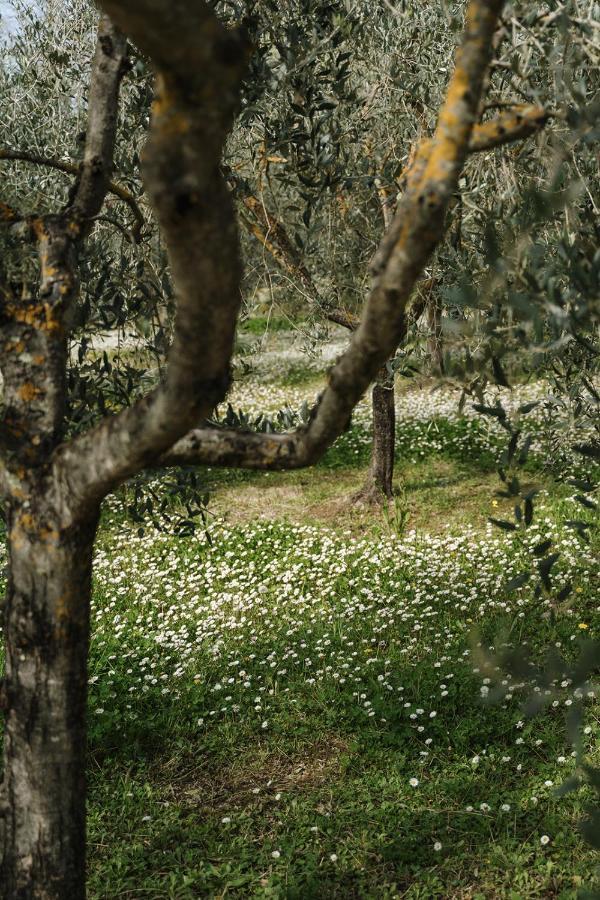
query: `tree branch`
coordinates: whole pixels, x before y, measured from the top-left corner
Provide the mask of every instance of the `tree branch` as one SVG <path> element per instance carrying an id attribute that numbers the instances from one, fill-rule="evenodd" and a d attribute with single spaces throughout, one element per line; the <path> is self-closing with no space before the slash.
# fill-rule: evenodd
<path id="1" fill-rule="evenodd" d="M 474 153 L 484 151 L 510 143 L 525 139 L 540 131 L 545 125 L 551 116 L 543 107 L 531 105 L 533 106 L 517 106 L 500 114 L 487 122 L 478 124 L 474 127 L 469 146 L 469 152 Z"/>
<path id="2" fill-rule="evenodd" d="M 60 213 L 26 217 L 27 235 L 36 239 L 40 268 L 40 283 L 37 292 L 8 298 L 4 305 L 2 327 L 0 331 L 0 357 L 4 379 L 4 408 L 1 426 L 4 453 L 13 473 L 44 464 L 62 437 L 67 390 L 66 373 L 68 358 L 67 337 L 71 311 L 78 295 L 77 258 L 81 243 L 91 227 L 91 218 L 101 206 L 110 173 L 115 136 L 117 96 L 123 72 L 126 40 L 104 16 L 99 23 L 97 47 L 92 66 L 89 106 L 90 124 L 87 136 L 84 162 L 74 191 L 72 204 Z"/>
<path id="3" fill-rule="evenodd" d="M 145 165 L 146 180 L 167 241 L 178 302 L 178 322 L 165 385 L 136 406 L 111 419 L 57 451 L 53 465 L 54 486 L 62 492 L 65 517 L 76 517 L 134 472 L 157 461 L 197 422 L 205 418 L 224 395 L 233 345 L 233 330 L 239 307 L 239 267 L 237 261 L 237 239 L 228 188 L 217 172 L 221 151 L 237 99 L 244 52 L 236 36 L 227 37 L 205 6 L 176 0 L 174 8 L 165 0 L 136 0 L 126 6 L 113 0 L 105 0 L 105 6 L 139 45 L 151 53 L 163 72 Z M 435 134 L 424 157 L 423 174 L 403 196 L 392 227 L 383 242 L 379 268 L 359 326 L 347 350 L 329 373 L 328 383 L 307 426 L 292 434 L 269 436 L 199 429 L 194 461 L 287 469 L 314 463 L 348 425 L 353 408 L 399 342 L 406 324 L 405 309 L 416 283 L 443 234 L 446 209 L 455 191 L 468 149 L 502 0 L 469 0 L 464 36 Z"/>
<path id="4" fill-rule="evenodd" d="M 164 383 L 143 400 L 59 449 L 54 460 L 55 483 L 69 510 L 90 508 L 117 484 L 154 460 L 200 420 L 205 419 L 223 398 L 229 386 L 235 327 L 240 306 L 241 267 L 237 226 L 229 190 L 219 170 L 223 147 L 238 105 L 241 82 L 246 66 L 247 45 L 239 33 L 225 29 L 205 4 L 150 0 L 122 3 L 105 1 L 104 5 L 140 48 L 150 53 L 159 70 L 150 134 L 143 156 L 143 176 L 167 246 L 177 305 L 175 332 Z"/>
<path id="5" fill-rule="evenodd" d="M 28 162 L 37 165 L 49 167 L 67 174 L 79 176 L 81 172 L 81 165 L 66 161 L 44 157 L 24 151 L 15 151 L 0 147 L 0 160 L 11 160 Z M 129 206 L 135 220 L 135 224 L 132 233 L 134 240 L 138 240 L 145 223 L 143 215 L 135 197 L 130 191 L 123 186 L 109 179 L 107 183 L 107 193 L 113 194 Z M 6 204 L 0 204 L 0 222 L 5 219 L 3 212 Z M 22 217 L 13 212 L 16 221 Z"/>
<path id="6" fill-rule="evenodd" d="M 71 204 L 72 211 L 84 220 L 89 220 L 100 212 L 106 193 L 109 188 L 117 126 L 118 102 L 120 83 L 128 67 L 127 52 L 127 39 L 112 23 L 105 14 L 100 20 L 95 54 L 92 66 L 94 76 L 91 82 L 88 103 L 88 117 L 83 158 Z"/>

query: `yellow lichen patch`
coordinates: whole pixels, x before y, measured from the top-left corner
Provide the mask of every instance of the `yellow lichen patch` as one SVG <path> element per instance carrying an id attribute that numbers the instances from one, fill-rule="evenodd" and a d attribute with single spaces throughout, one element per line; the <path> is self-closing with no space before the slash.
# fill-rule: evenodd
<path id="1" fill-rule="evenodd" d="M 27 382 L 18 389 L 17 394 L 18 396 L 23 402 L 28 403 L 32 402 L 42 391 L 30 382 Z"/>
<path id="2" fill-rule="evenodd" d="M 61 321 L 56 317 L 55 312 L 51 304 L 45 302 L 44 306 L 45 318 L 44 324 L 41 326 L 43 330 L 50 332 L 60 331 L 62 326 Z"/>
<path id="3" fill-rule="evenodd" d="M 35 519 L 31 514 L 27 513 L 22 513 L 17 522 L 17 526 L 21 528 L 22 530 L 30 533 L 35 530 Z"/>
<path id="4" fill-rule="evenodd" d="M 471 90 L 468 75 L 463 65 L 458 62 L 448 90 L 447 98 L 440 114 L 438 127 L 432 142 L 430 155 L 421 181 L 422 185 L 432 181 L 440 181 L 446 177 L 449 169 L 456 163 L 460 151 L 466 143 L 471 123 L 468 110 L 465 106 L 465 96 Z"/>
<path id="5" fill-rule="evenodd" d="M 0 220 L 6 222 L 16 221 L 17 215 L 13 209 L 7 204 L 3 202 L 0 202 Z"/>
<path id="6" fill-rule="evenodd" d="M 530 136 L 542 128 L 548 119 L 548 115 L 545 109 L 539 106 L 522 106 L 509 111 L 502 113 L 489 121 L 475 126 L 470 140 L 469 151 L 474 152 L 482 151 Z"/>
<path id="7" fill-rule="evenodd" d="M 35 304 L 24 306 L 11 305 L 7 306 L 7 314 L 16 321 L 43 331 L 52 332 L 61 330 L 61 323 L 57 319 L 51 303 Z"/>
<path id="8" fill-rule="evenodd" d="M 46 231 L 43 219 L 39 217 L 35 217 L 32 222 L 32 228 L 34 233 L 36 237 L 40 240 L 46 236 Z"/>

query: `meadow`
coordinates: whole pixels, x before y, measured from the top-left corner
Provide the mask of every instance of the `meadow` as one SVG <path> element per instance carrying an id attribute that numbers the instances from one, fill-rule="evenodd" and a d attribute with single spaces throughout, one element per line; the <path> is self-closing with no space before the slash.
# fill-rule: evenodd
<path id="1" fill-rule="evenodd" d="M 230 471 L 201 473 L 210 497 L 206 522 L 185 536 L 132 523 L 125 512 L 131 498 L 126 488 L 107 502 L 96 552 L 90 679 L 89 896 L 99 898 L 279 897 L 284 898 L 573 898 L 596 885 L 597 854 L 583 843 L 577 828 L 588 797 L 585 790 L 559 797 L 555 791 L 573 772 L 575 761 L 564 718 L 573 701 L 573 687 L 564 682 L 546 713 L 531 719 L 523 714 L 524 691 L 505 674 L 506 695 L 501 702 L 489 703 L 491 686 L 477 662 L 478 643 L 498 649 L 524 645 L 540 659 L 551 645 L 570 657 L 599 626 L 597 539 L 586 545 L 566 524 L 577 505 L 556 470 L 580 465 L 545 442 L 550 411 L 542 404 L 528 420 L 534 439 L 526 476 L 541 489 L 534 526 L 524 535 L 496 530 L 487 519 L 502 514 L 508 502 L 497 498 L 496 464 L 504 439 L 495 422 L 457 407 L 457 393 L 419 382 L 401 385 L 398 394 L 397 500 L 387 511 L 364 509 L 347 502 L 365 476 L 369 455 L 369 406 L 361 404 L 350 428 L 313 471 L 271 474 Z M 231 404 L 253 414 L 298 407 L 315 396 L 323 379 L 323 361 L 305 365 L 275 354 L 234 388 Z M 554 615 L 527 585 L 509 592 L 507 586 L 539 541 L 550 534 L 561 554 L 555 573 L 557 586 L 573 581 L 572 601 Z M 595 759 L 599 712 L 592 697 L 586 704 L 585 740 L 590 760 Z M 517 387 L 505 400 L 514 407 L 545 394 L 542 385 Z"/>

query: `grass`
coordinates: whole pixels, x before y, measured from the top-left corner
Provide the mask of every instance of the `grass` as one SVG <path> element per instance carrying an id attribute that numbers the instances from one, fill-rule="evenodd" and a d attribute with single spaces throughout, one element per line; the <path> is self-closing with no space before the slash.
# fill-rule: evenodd
<path id="1" fill-rule="evenodd" d="M 114 534 L 103 549 L 98 570 L 94 669 L 99 677 L 92 687 L 91 897 L 213 897 L 575 897 L 578 883 L 591 882 L 596 856 L 582 846 L 573 825 L 581 813 L 582 797 L 554 798 L 553 791 L 572 769 L 560 709 L 529 723 L 521 719 L 518 699 L 490 708 L 481 704 L 481 682 L 467 653 L 472 622 L 479 619 L 488 638 L 516 622 L 518 637 L 542 647 L 558 639 L 569 648 L 582 615 L 593 626 L 600 624 L 588 574 L 579 572 L 578 611 L 552 624 L 529 613 L 531 597 L 512 607 L 501 587 L 516 560 L 507 539 L 424 538 L 415 542 L 358 540 L 313 528 L 268 522 L 216 528 L 212 540 L 129 539 L 125 551 Z M 571 539 L 563 536 L 565 556 L 572 552 Z M 153 590 L 137 594 L 149 578 Z"/>
<path id="2" fill-rule="evenodd" d="M 574 770 L 564 724 L 568 687 L 548 714 L 525 720 L 517 688 L 502 704 L 485 705 L 486 688 L 470 654 L 475 640 L 527 645 L 540 657 L 552 643 L 575 655 L 583 624 L 592 635 L 599 627 L 597 546 L 585 549 L 562 523 L 574 513 L 567 491 L 533 465 L 527 474 L 545 489 L 538 530 L 526 542 L 490 529 L 486 518 L 506 512 L 495 500 L 495 445 L 480 424 L 441 417 L 402 423 L 397 463 L 398 502 L 408 509 L 408 522 L 398 531 L 392 514 L 355 509 L 346 502 L 364 478 L 368 461 L 368 429 L 360 418 L 312 472 L 277 474 L 208 472 L 215 518 L 204 532 L 183 539 L 149 531 L 139 538 L 125 525 L 118 500 L 104 519 L 96 568 L 91 690 L 90 897 L 181 898 L 209 897 L 354 898 L 577 898 L 580 886 L 595 886 L 597 855 L 581 842 L 576 826 L 586 801 L 585 791 L 558 798 L 554 791 Z M 527 586 L 509 594 L 505 585 L 531 554 L 532 545 L 549 531 L 563 554 L 555 572 L 558 585 L 573 579 L 575 603 L 552 620 Z M 588 757 L 596 759 L 597 709 L 587 705 Z"/>
<path id="3" fill-rule="evenodd" d="M 574 770 L 564 723 L 570 688 L 558 691 L 556 707 L 530 721 L 521 714 L 522 693 L 515 687 L 501 704 L 485 703 L 486 686 L 470 652 L 477 641 L 528 646 L 539 658 L 556 643 L 567 656 L 577 654 L 580 634 L 599 630 L 597 543 L 586 549 L 563 523 L 574 515 L 569 493 L 533 462 L 526 475 L 544 488 L 543 507 L 536 509 L 538 529 L 525 541 L 489 528 L 488 516 L 509 514 L 495 499 L 497 440 L 479 420 L 448 416 L 433 405 L 432 415 L 400 418 L 396 475 L 398 509 L 385 513 L 355 508 L 347 503 L 366 475 L 369 456 L 368 420 L 360 410 L 353 425 L 313 471 L 275 474 L 206 471 L 212 511 L 207 529 L 185 538 L 148 530 L 140 537 L 124 516 L 126 493 L 112 499 L 104 514 L 96 555 L 90 676 L 89 897 L 93 900 L 187 898 L 455 898 L 459 900 L 576 898 L 581 887 L 596 887 L 597 854 L 581 842 L 576 826 L 588 797 L 584 791 L 557 798 L 555 790 Z M 554 574 L 558 584 L 574 582 L 573 605 L 553 618 L 527 585 L 509 594 L 506 583 L 531 557 L 533 544 L 549 532 L 562 553 Z M 586 705 L 588 758 L 597 760 L 598 707 Z M 308 376 L 283 385 L 315 384 Z"/>

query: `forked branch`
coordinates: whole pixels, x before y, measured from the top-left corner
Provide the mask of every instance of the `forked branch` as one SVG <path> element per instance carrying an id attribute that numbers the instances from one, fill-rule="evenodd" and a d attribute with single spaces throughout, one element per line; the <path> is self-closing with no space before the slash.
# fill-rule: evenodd
<path id="1" fill-rule="evenodd" d="M 145 160 L 145 179 L 167 241 L 178 307 L 176 332 L 165 384 L 146 399 L 57 451 L 54 461 L 54 483 L 69 500 L 67 515 L 76 516 L 138 469 L 170 458 L 180 458 L 187 447 L 187 461 L 274 468 L 289 468 L 313 464 L 348 425 L 353 408 L 401 340 L 405 324 L 405 310 L 415 286 L 444 231 L 445 214 L 467 155 L 502 0 L 469 0 L 463 41 L 434 136 L 417 168 L 419 176 L 399 204 L 392 227 L 382 243 L 377 273 L 360 323 L 347 350 L 329 373 L 328 382 L 307 426 L 289 434 L 270 436 L 202 429 L 186 433 L 211 412 L 226 390 L 239 302 L 240 273 L 235 219 L 226 185 L 219 172 L 220 154 L 236 107 L 245 51 L 239 34 L 225 31 L 205 4 L 165 0 L 104 0 L 104 6 L 121 27 L 152 57 L 159 71 L 159 94 Z"/>

